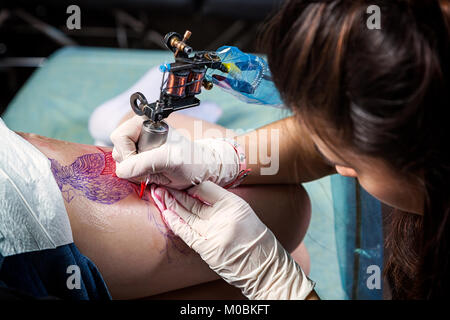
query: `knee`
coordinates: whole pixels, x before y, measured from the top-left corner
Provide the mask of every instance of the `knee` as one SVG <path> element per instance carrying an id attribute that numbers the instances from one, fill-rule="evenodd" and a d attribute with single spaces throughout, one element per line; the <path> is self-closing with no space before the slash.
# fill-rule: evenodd
<path id="1" fill-rule="evenodd" d="M 300 185 L 246 185 L 230 190 L 247 201 L 264 224 L 273 232 L 284 248 L 290 252 L 297 248 L 302 241 L 308 228 L 311 216 L 311 204 L 306 190 Z"/>
<path id="2" fill-rule="evenodd" d="M 279 225 L 280 225 L 277 229 L 279 239 L 287 251 L 292 252 L 301 244 L 304 239 L 311 220 L 311 201 L 304 187 L 300 185 L 289 185 L 291 186 L 286 186 L 287 200 L 285 212 L 280 218 Z"/>
<path id="3" fill-rule="evenodd" d="M 311 220 L 311 201 L 306 191 L 302 185 L 287 187 L 289 203 L 287 205 L 290 211 L 290 214 L 284 215 L 282 223 L 285 227 L 284 231 L 285 235 L 279 234 L 277 236 L 284 247 L 301 267 L 307 276 L 309 275 L 311 264 L 309 254 L 304 243 L 304 239 Z"/>

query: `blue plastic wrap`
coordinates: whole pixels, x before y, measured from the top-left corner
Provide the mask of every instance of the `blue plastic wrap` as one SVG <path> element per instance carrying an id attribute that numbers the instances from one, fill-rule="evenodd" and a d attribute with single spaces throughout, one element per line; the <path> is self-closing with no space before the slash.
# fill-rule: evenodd
<path id="1" fill-rule="evenodd" d="M 223 65 L 228 69 L 227 73 L 217 70 L 209 69 L 206 75 L 207 79 L 219 87 L 235 96 L 246 103 L 277 106 L 282 107 L 282 102 L 279 93 L 274 84 L 272 78 L 267 62 L 262 58 L 256 55 L 245 53 L 241 51 L 236 47 L 230 46 L 222 46 L 216 52 L 221 60 Z"/>

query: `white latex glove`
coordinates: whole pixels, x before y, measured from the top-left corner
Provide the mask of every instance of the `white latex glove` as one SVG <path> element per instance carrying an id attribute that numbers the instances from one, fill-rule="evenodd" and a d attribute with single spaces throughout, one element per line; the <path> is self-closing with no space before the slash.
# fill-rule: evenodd
<path id="1" fill-rule="evenodd" d="M 239 157 L 231 144 L 225 141 L 216 139 L 204 139 L 191 141 L 170 127 L 167 142 L 159 148 L 136 154 L 136 142 L 139 137 L 144 117 L 134 116 L 116 129 L 111 135 L 111 139 L 114 145 L 112 156 L 116 162 L 116 175 L 121 178 L 132 180 L 143 180 L 149 174 L 150 182 L 178 189 L 183 189 L 207 180 L 223 186 L 233 181 L 239 175 Z"/>
<path id="2" fill-rule="evenodd" d="M 239 288 L 248 299 L 305 299 L 314 288 L 314 282 L 308 279 L 300 267 L 279 243 L 273 233 L 264 225 L 246 202 L 232 193 L 211 182 L 204 182 L 184 192 L 170 189 L 156 188 L 155 192 L 165 205 L 162 211 L 163 216 L 171 230 L 199 254 L 204 261 L 220 276 L 229 283 Z"/>

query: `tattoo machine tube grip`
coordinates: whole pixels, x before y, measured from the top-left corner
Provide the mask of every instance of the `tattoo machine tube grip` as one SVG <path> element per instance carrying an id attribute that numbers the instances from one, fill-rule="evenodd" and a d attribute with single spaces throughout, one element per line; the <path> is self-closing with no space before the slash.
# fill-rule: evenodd
<path id="1" fill-rule="evenodd" d="M 141 131 L 137 145 L 137 149 L 138 153 L 144 152 L 159 147 L 165 143 L 167 139 L 169 128 L 167 124 L 163 121 L 158 122 L 154 122 L 150 120 L 147 120 L 143 122 Z"/>
<path id="2" fill-rule="evenodd" d="M 143 121 L 141 132 L 137 144 L 137 149 L 138 153 L 145 152 L 157 148 L 166 143 L 168 135 L 169 128 L 167 124 L 163 121 L 158 122 L 154 122 L 150 120 Z M 149 183 L 149 177 L 148 175 L 145 181 L 141 182 L 141 186 L 139 196 L 142 199 L 144 191 Z"/>

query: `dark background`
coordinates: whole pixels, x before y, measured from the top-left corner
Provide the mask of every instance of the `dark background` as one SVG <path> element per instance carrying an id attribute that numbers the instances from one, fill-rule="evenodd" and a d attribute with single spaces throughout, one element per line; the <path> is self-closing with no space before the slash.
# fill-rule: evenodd
<path id="1" fill-rule="evenodd" d="M 188 42 L 196 50 L 213 50 L 225 44 L 238 46 L 243 51 L 252 52 L 256 51 L 255 39 L 262 24 L 278 7 L 283 0 L 90 0 L 18 0 L 14 1 L 2 1 L 0 7 L 0 116 L 17 92 L 36 68 L 44 62 L 46 57 L 66 45 L 145 49 L 166 49 L 161 40 L 167 32 L 176 31 L 182 35 L 187 28 L 193 33 Z M 66 13 L 67 7 L 74 4 L 81 8 L 81 30 L 68 30 L 65 23 L 70 14 Z"/>

